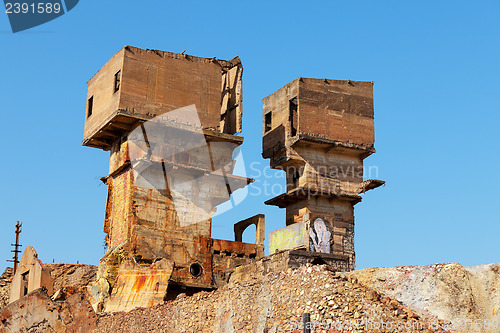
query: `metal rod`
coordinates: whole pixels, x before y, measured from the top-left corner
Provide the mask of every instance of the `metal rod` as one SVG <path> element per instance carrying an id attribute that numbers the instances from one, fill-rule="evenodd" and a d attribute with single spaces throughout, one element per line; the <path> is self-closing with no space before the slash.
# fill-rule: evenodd
<path id="1" fill-rule="evenodd" d="M 16 232 L 15 244 L 10 244 L 12 245 L 16 248 L 10 252 L 14 252 L 14 256 L 13 261 L 14 265 L 13 270 L 14 268 L 14 274 L 16 273 L 18 264 L 19 262 L 18 257 L 18 253 L 20 253 L 19 247 L 21 246 L 19 243 L 19 234 L 20 234 L 22 230 L 21 231 L 22 222 L 21 224 L 18 220 L 16 224 L 16 229 L 15 234 Z"/>
<path id="2" fill-rule="evenodd" d="M 302 320 L 303 318 L 303 333 L 311 333 L 310 315 L 310 313 L 303 313 Z"/>

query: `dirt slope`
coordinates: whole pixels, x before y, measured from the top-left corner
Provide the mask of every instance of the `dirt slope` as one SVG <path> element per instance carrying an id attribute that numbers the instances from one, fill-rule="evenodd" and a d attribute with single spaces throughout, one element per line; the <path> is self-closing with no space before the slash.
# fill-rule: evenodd
<path id="1" fill-rule="evenodd" d="M 357 278 L 362 285 L 372 288 L 384 295 L 393 297 L 416 310 L 447 321 L 451 321 L 456 329 L 465 332 L 500 332 L 500 264 L 494 264 L 469 267 L 465 267 L 456 263 L 421 266 L 404 266 L 389 268 L 373 268 L 350 272 L 349 276 Z"/>

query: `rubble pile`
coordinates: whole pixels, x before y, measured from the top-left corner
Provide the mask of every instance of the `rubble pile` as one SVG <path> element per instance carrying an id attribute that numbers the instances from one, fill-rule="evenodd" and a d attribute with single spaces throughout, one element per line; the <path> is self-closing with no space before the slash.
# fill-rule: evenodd
<path id="1" fill-rule="evenodd" d="M 58 263 L 54 263 L 50 264 L 44 264 L 45 267 L 48 267 L 51 271 L 51 276 L 54 282 L 53 290 L 55 291 L 59 290 L 62 286 L 70 287 L 84 287 L 88 285 L 95 280 L 96 275 L 98 267 L 97 266 L 80 264 Z"/>
<path id="2" fill-rule="evenodd" d="M 226 286 L 211 292 L 200 292 L 192 296 L 179 295 L 175 300 L 147 309 L 137 309 L 127 313 L 99 314 L 98 323 L 96 332 L 143 332 L 152 331 L 175 332 L 302 332 L 302 313 L 310 313 L 313 332 L 363 332 L 367 331 L 380 332 L 404 332 L 412 330 L 426 332 L 445 332 L 446 322 L 416 312 L 390 297 L 383 297 L 377 292 L 358 283 L 357 279 L 348 277 L 345 273 L 332 272 L 329 266 L 315 266 L 307 265 L 285 271 L 258 276 L 252 272 L 249 264 L 245 275 L 235 274 Z"/>
<path id="3" fill-rule="evenodd" d="M 79 288 L 73 287 L 64 287 L 56 292 L 52 298 L 48 296 L 44 288 L 39 288 L 11 303 L 7 306 L 0 309 L 0 333 L 70 332 L 79 333 L 83 333 L 92 332 L 96 325 L 96 315 L 86 298 Z"/>
<path id="4" fill-rule="evenodd" d="M 465 267 L 457 263 L 446 263 L 420 266 L 402 266 L 387 268 L 371 268 L 350 272 L 347 276 L 358 279 L 360 283 L 380 292 L 390 297 L 395 298 L 414 309 L 435 317 L 452 321 L 454 327 L 462 331 L 471 333 L 478 332 L 500 332 L 500 264 L 493 264 Z"/>
<path id="5" fill-rule="evenodd" d="M 14 273 L 12 268 L 9 267 L 8 266 L 0 277 L 0 309 L 9 303 L 9 298 L 10 284 L 11 284 Z"/>

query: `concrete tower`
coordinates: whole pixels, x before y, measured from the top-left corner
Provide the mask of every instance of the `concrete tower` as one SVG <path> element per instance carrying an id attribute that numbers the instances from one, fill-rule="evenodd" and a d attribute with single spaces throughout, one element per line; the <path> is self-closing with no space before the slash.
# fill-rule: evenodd
<path id="1" fill-rule="evenodd" d="M 360 194 L 384 184 L 383 181 L 371 179 L 363 180 L 363 160 L 374 152 L 373 90 L 371 82 L 362 82 L 320 79 L 298 78 L 283 87 L 263 100 L 263 157 L 270 159 L 271 168 L 284 170 L 286 174 L 286 192 L 266 202 L 266 204 L 286 208 L 286 227 L 270 233 L 269 240 L 270 253 L 283 250 L 304 250 L 308 252 L 321 253 L 321 260 L 337 267 L 337 269 L 346 271 L 354 269 L 355 260 L 354 243 L 354 205 L 361 201 Z"/>
<path id="2" fill-rule="evenodd" d="M 92 287 L 93 305 L 97 310 L 124 311 L 139 306 L 149 306 L 162 302 L 165 297 L 175 297 L 176 293 L 193 291 L 197 288 L 214 288 L 224 283 L 232 267 L 263 256 L 264 226 L 263 216 L 259 215 L 237 223 L 234 230 L 237 242 L 211 239 L 211 219 L 216 206 L 228 200 L 231 193 L 247 185 L 253 180 L 232 175 L 234 164 L 232 153 L 243 141 L 243 137 L 234 134 L 241 132 L 242 102 L 242 66 L 238 57 L 228 61 L 126 46 L 113 56 L 88 82 L 87 103 L 83 145 L 110 151 L 109 175 L 102 180 L 108 185 L 104 229 L 108 251 L 102 259 L 96 284 Z M 249 224 L 257 224 L 257 244 L 241 243 L 241 234 Z"/>

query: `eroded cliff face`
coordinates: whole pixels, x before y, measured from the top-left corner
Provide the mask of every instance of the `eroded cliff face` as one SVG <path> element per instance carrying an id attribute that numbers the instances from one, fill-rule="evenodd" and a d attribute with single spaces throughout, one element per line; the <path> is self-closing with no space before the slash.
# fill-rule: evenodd
<path id="1" fill-rule="evenodd" d="M 460 331 L 467 332 L 500 332 L 500 264 L 494 264 L 466 267 L 456 263 L 419 266 L 404 266 L 389 268 L 370 268 L 348 273 L 349 277 L 356 278 L 362 285 L 372 288 L 383 295 L 395 298 L 415 310 L 451 322 L 453 327 Z"/>

